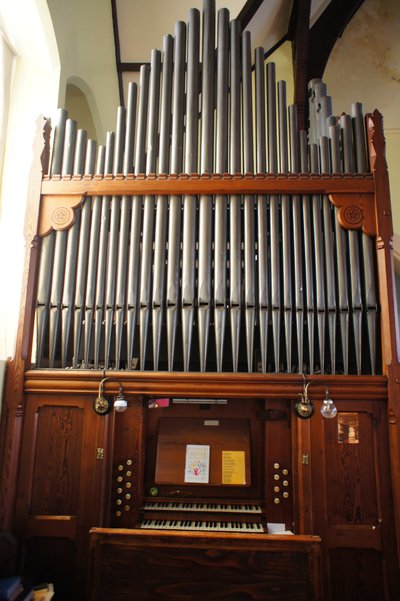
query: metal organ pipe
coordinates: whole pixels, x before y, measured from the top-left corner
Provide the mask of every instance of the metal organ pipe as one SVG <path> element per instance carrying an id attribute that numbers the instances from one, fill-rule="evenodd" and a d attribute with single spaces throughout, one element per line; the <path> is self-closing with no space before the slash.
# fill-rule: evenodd
<path id="1" fill-rule="evenodd" d="M 363 233 L 361 237 L 362 241 L 362 256 L 364 280 L 364 305 L 366 310 L 367 320 L 366 335 L 368 344 L 371 372 L 374 376 L 376 368 L 376 350 L 377 328 L 377 294 L 375 276 L 376 268 L 374 258 L 373 240 Z M 362 104 L 358 102 L 352 105 L 352 116 L 355 151 L 356 172 L 363 174 L 367 173 L 367 162 L 363 113 Z"/>
<path id="2" fill-rule="evenodd" d="M 375 373 L 377 348 L 377 297 L 372 239 L 355 232 L 345 232 L 339 224 L 337 211 L 326 196 L 290 194 L 206 194 L 86 197 L 70 230 L 47 234 L 42 241 L 36 300 L 36 366 L 135 370 L 138 357 L 140 369 L 196 370 L 320 373 Z M 298 132 L 296 106 L 287 106 L 285 81 L 276 82 L 275 64 L 265 62 L 263 47 L 255 49 L 253 70 L 250 33 L 241 33 L 239 22 L 229 20 L 229 10 L 221 9 L 216 16 L 214 0 L 205 0 L 201 30 L 199 10 L 190 10 L 188 24 L 177 22 L 174 36 L 164 36 L 163 51 L 152 50 L 151 65 L 141 66 L 139 87 L 129 84 L 127 106 L 118 109 L 116 133 L 108 132 L 106 146 L 97 146 L 62 110 L 57 116 L 49 175 L 115 177 L 211 174 L 240 176 L 362 173 L 367 171 L 362 108 L 358 102 L 352 106 L 352 115 L 332 116 L 332 102 L 321 79 L 309 84 L 310 130 Z"/>
<path id="3" fill-rule="evenodd" d="M 167 311 L 168 367 L 169 371 L 173 370 L 177 328 L 178 322 L 180 292 L 179 288 L 180 274 L 180 263 L 182 198 L 178 196 L 171 196 L 169 207 L 168 252 L 166 295 Z M 175 29 L 174 65 L 173 84 L 172 127 L 171 150 L 171 173 L 178 174 L 182 173 L 183 167 L 184 98 L 185 82 L 186 30 L 186 25 L 182 22 L 177 22 Z"/>
<path id="4" fill-rule="evenodd" d="M 67 291 L 63 294 L 63 289 L 65 284 L 64 277 L 67 273 L 66 268 L 68 231 L 56 231 L 55 240 L 53 270 L 53 274 L 50 297 L 49 343 L 49 367 L 54 367 L 56 355 L 61 337 L 61 352 L 64 353 L 66 342 L 64 330 L 61 326 L 61 315 L 66 316 L 66 312 L 62 310 L 62 306 L 68 305 Z M 77 122 L 68 118 L 66 126 L 61 175 L 72 175 L 73 171 L 75 147 L 77 131 Z M 63 325 L 66 325 L 65 319 Z M 62 360 L 64 364 L 64 357 Z"/>
<path id="5" fill-rule="evenodd" d="M 246 194 L 243 199 L 244 211 L 244 296 L 247 361 L 248 371 L 252 372 L 253 366 L 254 335 L 255 317 L 255 250 L 254 217 L 254 197 Z M 252 83 L 251 52 L 251 38 L 249 32 L 244 32 L 242 39 L 242 74 L 243 86 L 242 99 L 243 105 L 242 109 L 243 129 L 243 165 L 244 173 L 254 173 L 253 134 L 253 106 Z"/>
<path id="6" fill-rule="evenodd" d="M 203 174 L 212 173 L 214 160 L 214 74 L 215 32 L 215 3 L 211 0 L 205 0 L 203 14 L 202 49 L 201 114 L 200 172 Z M 198 311 L 198 327 L 200 371 L 205 372 L 208 346 L 212 294 L 211 289 L 211 257 L 212 235 L 212 197 L 202 194 L 199 199 L 199 225 L 198 248 L 198 289 L 197 293 Z"/>
<path id="7" fill-rule="evenodd" d="M 94 367 L 99 370 L 100 364 L 100 355 L 103 317 L 104 313 L 107 258 L 108 237 L 110 218 L 110 204 L 111 200 L 109 196 L 102 196 L 101 201 L 100 230 L 99 235 L 98 258 L 96 278 L 95 307 L 94 347 Z M 104 169 L 104 174 L 112 174 L 114 152 L 115 138 L 114 132 L 108 132 L 107 136 Z"/>
<path id="8" fill-rule="evenodd" d="M 148 327 L 150 310 L 151 288 L 153 239 L 155 200 L 154 196 L 145 196 L 144 201 L 140 279 L 140 291 L 139 295 L 140 311 L 140 364 L 141 370 L 144 370 L 146 354 Z M 157 159 L 159 102 L 160 89 L 161 55 L 159 51 L 153 49 L 151 59 L 151 67 L 150 78 L 147 136 L 146 175 L 155 174 Z"/>
<path id="9" fill-rule="evenodd" d="M 40 262 L 38 278 L 37 302 L 36 307 L 36 364 L 40 367 L 42 366 L 46 337 L 49 321 L 51 287 L 53 268 L 55 237 L 55 232 L 52 232 L 42 239 Z M 61 175 L 66 124 L 67 118 L 67 112 L 63 109 L 59 109 L 56 116 L 53 133 L 53 139 L 52 154 L 50 164 L 50 176 L 57 175 Z"/>
<path id="10" fill-rule="evenodd" d="M 258 313 L 260 344 L 261 370 L 264 374 L 267 370 L 267 360 L 269 313 L 268 248 L 268 220 L 267 197 L 260 194 L 257 198 L 257 254 L 258 276 Z M 265 80 L 264 49 L 260 47 L 255 50 L 255 97 L 256 119 L 256 172 L 266 174 L 266 125 L 265 102 Z"/>
<path id="11" fill-rule="evenodd" d="M 294 298 L 297 349 L 297 364 L 299 373 L 303 373 L 304 351 L 304 335 L 303 333 L 304 313 L 303 254 L 302 250 L 303 246 L 303 225 L 301 217 L 301 206 L 303 201 L 304 205 L 308 200 L 302 198 L 298 195 L 293 195 L 292 200 L 293 245 Z M 290 172 L 296 174 L 300 173 L 300 159 L 299 136 L 297 121 L 297 111 L 295 105 L 290 105 L 289 108 Z M 287 370 L 290 371 L 290 365 Z"/>
<path id="12" fill-rule="evenodd" d="M 293 309 L 292 286 L 292 253 L 291 242 L 292 238 L 291 215 L 291 198 L 287 195 L 282 195 L 281 200 L 282 232 L 282 252 L 283 258 L 282 265 L 283 301 L 285 342 L 287 370 L 290 374 L 292 365 L 292 331 Z M 279 128 L 280 173 L 288 173 L 289 169 L 288 142 L 287 110 L 286 99 L 286 83 L 283 81 L 278 81 L 278 106 Z"/>
<path id="13" fill-rule="evenodd" d="M 280 368 L 280 325 L 281 316 L 280 265 L 281 255 L 280 248 L 279 213 L 279 198 L 275 195 L 271 195 L 269 199 L 270 217 L 270 245 L 271 265 L 270 269 L 271 279 L 271 301 L 272 329 L 275 372 L 279 372 Z M 267 129 L 268 151 L 268 169 L 269 173 L 277 173 L 278 169 L 277 138 L 276 84 L 275 63 L 267 63 L 267 105 L 268 125 Z"/>
<path id="14" fill-rule="evenodd" d="M 216 367 L 218 372 L 222 372 L 223 351 L 225 336 L 227 294 L 226 296 L 227 279 L 226 274 L 227 252 L 227 197 L 222 195 L 215 195 L 214 217 L 214 321 L 216 356 Z M 221 9 L 218 13 L 217 66 L 218 73 L 216 95 L 216 123 L 215 172 L 221 174 L 228 172 L 228 100 L 229 56 L 228 52 L 229 46 L 229 13 L 227 9 Z"/>
<path id="15" fill-rule="evenodd" d="M 125 195 L 121 197 L 120 206 L 120 225 L 118 245 L 118 255 L 115 304 L 115 366 L 118 370 L 121 366 L 123 346 L 123 331 L 126 318 L 127 280 L 127 272 L 129 245 L 129 234 L 131 210 L 132 201 L 131 197 Z M 125 116 L 125 139 L 123 153 L 123 158 L 122 171 L 125 176 L 132 172 L 133 168 L 133 159 L 137 93 L 137 85 L 131 82 L 128 87 L 128 94 L 126 111 Z"/>
<path id="16" fill-rule="evenodd" d="M 165 306 L 164 298 L 165 294 L 166 233 L 168 206 L 168 198 L 164 196 L 157 196 L 156 201 L 155 230 L 154 239 L 153 280 L 152 298 L 153 346 L 153 360 L 154 370 L 158 369 L 160 350 L 163 318 Z M 162 78 L 161 96 L 159 166 L 159 173 L 166 174 L 169 170 L 171 121 L 171 103 L 173 60 L 173 36 L 164 36 Z"/>
<path id="17" fill-rule="evenodd" d="M 232 353 L 232 368 L 234 372 L 238 371 L 241 314 L 242 306 L 241 251 L 241 195 L 232 195 L 229 200 L 229 277 L 230 283 L 229 292 L 230 325 Z M 241 150 L 240 127 L 241 120 L 240 91 L 240 24 L 234 19 L 231 23 L 230 40 L 231 55 L 230 68 L 230 144 L 230 173 L 234 174 L 241 173 Z"/>
<path id="18" fill-rule="evenodd" d="M 196 292 L 195 285 L 196 239 L 197 200 L 196 196 L 186 195 L 183 200 L 182 264 L 182 285 L 181 306 L 183 367 L 184 371 L 189 371 L 192 342 Z M 187 56 L 187 84 L 186 107 L 186 133 L 185 156 L 185 173 L 190 174 L 198 172 L 198 134 L 199 78 L 200 12 L 196 9 L 192 9 L 189 16 Z"/>
<path id="19" fill-rule="evenodd" d="M 307 329 L 308 351 L 308 370 L 311 375 L 314 371 L 314 345 L 315 323 L 315 289 L 314 285 L 315 259 L 313 246 L 312 231 L 312 215 L 311 200 L 309 196 L 303 196 L 302 203 L 303 233 L 304 263 L 304 268 L 305 276 L 304 280 L 305 290 L 305 300 Z M 300 169 L 302 173 L 309 173 L 310 169 L 306 132 L 300 130 Z M 299 361 L 300 370 L 302 371 L 302 367 Z"/>
<path id="20" fill-rule="evenodd" d="M 96 278 L 98 262 L 102 206 L 102 196 L 96 196 L 92 198 L 92 205 L 90 229 L 90 237 L 88 254 L 87 275 L 85 301 L 84 351 L 83 366 L 88 369 L 92 361 L 90 361 L 92 342 L 93 323 L 95 314 L 96 286 Z M 94 172 L 97 175 L 104 175 L 106 150 L 105 146 L 98 146 L 97 160 Z"/>
<path id="21" fill-rule="evenodd" d="M 140 263 L 140 249 L 142 218 L 142 198 L 136 194 L 132 199 L 131 218 L 130 241 L 129 252 L 128 256 L 127 319 L 126 333 L 127 339 L 127 356 L 126 363 L 129 370 L 133 366 L 136 320 L 138 309 L 139 269 Z M 149 67 L 143 64 L 140 71 L 139 93 L 138 97 L 137 120 L 135 143 L 134 164 L 134 172 L 136 176 L 145 172 L 145 149 L 146 137 L 147 105 L 149 82 Z"/>

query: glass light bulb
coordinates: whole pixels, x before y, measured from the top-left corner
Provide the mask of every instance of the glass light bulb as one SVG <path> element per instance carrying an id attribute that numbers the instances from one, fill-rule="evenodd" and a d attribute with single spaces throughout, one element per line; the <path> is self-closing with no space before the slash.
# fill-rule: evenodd
<path id="1" fill-rule="evenodd" d="M 328 419 L 333 418 L 335 417 L 337 413 L 337 409 L 332 400 L 333 399 L 325 398 L 322 405 L 321 409 L 321 413 L 323 417 Z"/>
<path id="2" fill-rule="evenodd" d="M 115 399 L 114 403 L 114 407 L 115 411 L 120 412 L 124 412 L 127 408 L 127 402 L 122 393 L 121 390 L 120 391 Z"/>

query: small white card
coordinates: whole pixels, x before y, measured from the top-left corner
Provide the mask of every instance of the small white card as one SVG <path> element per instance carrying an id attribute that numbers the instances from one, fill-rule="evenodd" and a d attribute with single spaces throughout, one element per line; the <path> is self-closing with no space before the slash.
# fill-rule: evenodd
<path id="1" fill-rule="evenodd" d="M 188 483 L 209 483 L 210 450 L 209 445 L 186 445 L 185 479 L 183 480 Z"/>

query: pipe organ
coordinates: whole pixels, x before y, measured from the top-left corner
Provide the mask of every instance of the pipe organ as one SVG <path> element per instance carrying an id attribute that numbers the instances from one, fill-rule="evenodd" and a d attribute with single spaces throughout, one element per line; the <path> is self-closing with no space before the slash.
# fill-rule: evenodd
<path id="1" fill-rule="evenodd" d="M 275 63 L 266 61 L 263 47 L 252 50 L 250 34 L 211 0 L 205 0 L 202 15 L 196 8 L 164 38 L 162 50 L 152 50 L 150 64 L 141 66 L 139 84 L 130 83 L 125 107 L 118 107 L 115 132 L 108 132 L 105 145 L 97 145 L 61 108 L 52 126 L 51 153 L 41 181 L 41 192 L 28 259 L 27 301 L 23 308 L 18 353 L 8 367 L 6 444 L 3 462 L 11 482 L 3 501 L 15 528 L 21 543 L 24 571 L 33 578 L 45 557 L 62 594 L 79 596 L 83 581 L 82 566 L 89 570 L 90 599 L 220 599 L 269 599 L 396 599 L 399 589 L 396 537 L 400 541 L 399 482 L 400 440 L 398 425 L 400 372 L 391 255 L 390 208 L 380 114 L 364 115 L 361 103 L 353 103 L 350 114 L 335 115 L 323 80 L 309 82 L 309 130 L 298 130 L 296 105 L 288 105 L 285 81 L 277 81 Z M 337 416 L 328 421 L 317 412 L 308 421 L 293 411 L 298 398 L 319 408 L 327 389 L 337 405 Z M 96 392 L 100 403 L 119 389 L 128 400 L 126 412 L 92 411 Z M 66 564 L 75 576 L 66 579 L 63 569 Z"/>
<path id="2" fill-rule="evenodd" d="M 379 368 L 377 319 L 378 305 L 375 260 L 370 236 L 357 231 L 344 231 L 327 195 L 271 194 L 199 194 L 87 196 L 77 211 L 72 229 L 47 233 L 42 242 L 36 313 L 36 367 L 99 369 L 286 373 L 375 374 Z M 332 116 L 331 100 L 322 81 L 310 82 L 311 132 L 297 131 L 296 106 L 287 106 L 285 81 L 276 82 L 274 63 L 264 64 L 264 49 L 256 49 L 253 75 L 249 31 L 240 36 L 235 20 L 230 27 L 227 9 L 218 12 L 216 52 L 214 48 L 215 13 L 209 6 L 204 15 L 201 41 L 198 10 L 191 10 L 188 26 L 177 22 L 175 36 L 165 36 L 163 51 L 152 51 L 151 65 L 141 68 L 139 90 L 131 83 L 126 107 L 118 110 L 116 132 L 109 134 L 105 148 L 99 147 L 96 161 L 93 141 L 87 144 L 85 133 L 60 110 L 50 168 L 51 177 L 119 176 L 154 177 L 230 174 L 234 183 L 236 177 L 297 174 L 366 174 L 368 165 L 361 103 L 353 104 L 352 115 Z"/>

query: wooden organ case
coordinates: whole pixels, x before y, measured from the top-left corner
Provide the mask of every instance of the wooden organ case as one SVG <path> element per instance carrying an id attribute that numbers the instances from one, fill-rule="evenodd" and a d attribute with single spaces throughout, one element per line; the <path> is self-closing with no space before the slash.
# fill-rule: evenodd
<path id="1" fill-rule="evenodd" d="M 202 16 L 193 8 L 186 23 L 178 22 L 173 36 L 165 36 L 162 52 L 153 50 L 150 65 L 142 66 L 139 87 L 131 83 L 126 107 L 118 110 L 116 129 L 98 149 L 61 109 L 52 129 L 52 149 L 39 182 L 32 182 L 32 200 L 28 210 L 26 278 L 16 356 L 8 364 L 2 429 L 2 524 L 19 538 L 21 571 L 33 579 L 53 578 L 58 599 L 124 600 L 255 599 L 394 600 L 399 596 L 398 546 L 400 539 L 400 369 L 391 248 L 392 229 L 381 117 L 377 112 L 364 118 L 360 103 L 353 104 L 352 114 L 334 117 L 323 81 L 310 82 L 310 129 L 298 132 L 295 106 L 286 107 L 285 82 L 276 83 L 274 63 L 265 62 L 263 48 L 251 53 L 250 38 L 223 8 L 216 19 L 214 2 L 206 0 Z M 325 396 L 333 398 L 338 414 L 327 420 L 319 412 Z M 125 412 L 114 411 L 106 399 L 128 400 Z"/>

